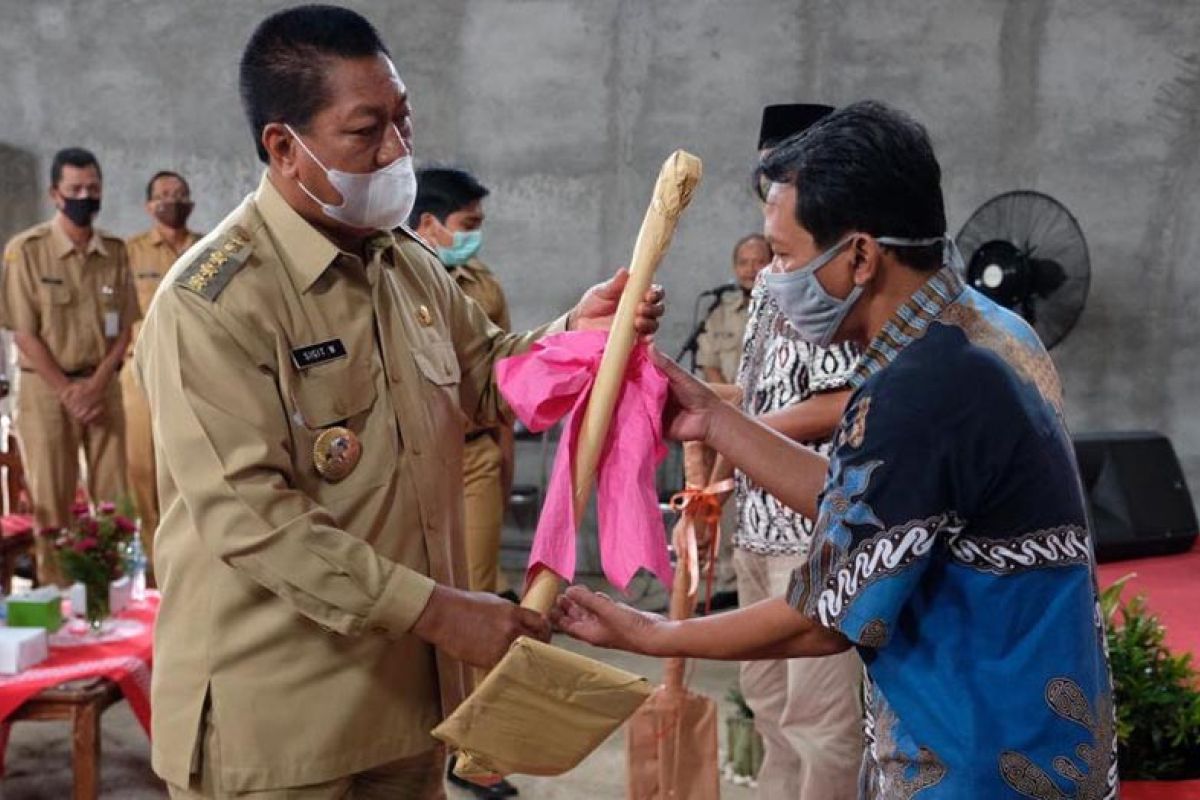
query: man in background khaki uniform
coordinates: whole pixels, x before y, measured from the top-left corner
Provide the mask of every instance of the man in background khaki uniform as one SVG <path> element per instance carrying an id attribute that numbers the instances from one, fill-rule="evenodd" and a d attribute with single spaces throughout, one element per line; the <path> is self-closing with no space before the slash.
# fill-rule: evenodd
<path id="1" fill-rule="evenodd" d="M 408 93 L 374 27 L 353 10 L 305 5 L 273 14 L 255 28 L 239 65 L 242 101 L 266 170 L 259 187 L 166 275 L 136 345 L 135 363 L 152 411 L 162 514 L 156 538 L 156 565 L 163 598 L 156 627 L 152 765 L 175 797 L 423 798 L 443 798 L 443 751 L 429 731 L 469 690 L 468 666 L 491 667 L 517 636 L 550 637 L 546 619 L 492 595 L 467 591 L 462 536 L 462 444 L 466 419 L 493 425 L 503 410 L 491 371 L 496 358 L 520 351 L 554 327 L 600 328 L 609 325 L 624 281 L 619 277 L 589 291 L 569 315 L 522 337 L 503 333 L 459 291 L 433 253 L 408 232 L 390 233 L 406 219 L 415 195 Z M 652 333 L 662 312 L 660 289 L 639 306 L 639 331 Z"/>
<path id="2" fill-rule="evenodd" d="M 769 245 L 761 233 L 751 233 L 738 240 L 732 252 L 732 265 L 735 283 L 717 289 L 719 302 L 706 318 L 703 332 L 697 340 L 696 363 L 708 383 L 733 386 L 736 382 L 741 361 L 751 292 L 757 276 L 770 262 L 773 256 Z M 721 539 L 715 571 L 711 606 L 713 610 L 721 610 L 738 605 L 737 578 L 733 561 L 734 555 L 732 539 L 736 518 L 731 506 L 726 506 L 721 523 L 724 534 Z"/>
<path id="3" fill-rule="evenodd" d="M 735 283 L 714 291 L 720 291 L 719 302 L 706 318 L 704 331 L 698 339 L 696 362 L 707 382 L 731 384 L 736 383 L 747 319 L 750 293 L 758 273 L 770 263 L 772 254 L 769 246 L 761 234 L 753 233 L 740 239 L 733 250 L 732 261 Z"/>
<path id="4" fill-rule="evenodd" d="M 178 258 L 199 239 L 200 235 L 187 228 L 187 220 L 193 208 L 189 186 L 181 174 L 161 170 L 150 178 L 146 188 L 146 210 L 153 221 L 152 228 L 128 239 L 126 245 L 140 309 L 144 316 L 164 275 Z M 141 538 L 148 564 L 153 564 L 153 541 L 159 518 L 155 464 L 149 412 L 144 393 L 136 381 L 133 369 L 125 369 L 121 377 L 126 426 L 127 481 L 140 519 Z M 132 338 L 136 340 L 139 326 L 135 326 Z M 152 572 L 148 577 L 153 582 Z"/>
<path id="5" fill-rule="evenodd" d="M 54 552 L 51 532 L 67 525 L 78 485 L 79 452 L 82 445 L 87 465 L 87 485 L 92 502 L 115 501 L 125 494 L 124 421 L 119 384 L 114 378 L 123 361 L 133 325 L 140 317 L 123 241 L 91 226 L 100 206 L 103 176 L 93 154 L 78 147 L 58 151 L 52 162 L 50 195 L 57 210 L 53 219 L 16 235 L 6 246 L 2 296 L 19 355 L 20 376 L 16 402 L 16 427 L 38 531 L 36 546 L 39 582 L 64 584 Z"/>
<path id="6" fill-rule="evenodd" d="M 462 170 L 446 168 L 425 168 L 417 172 L 418 188 L 416 200 L 409 221 L 419 236 L 431 245 L 463 293 L 478 304 L 493 324 L 506 331 L 511 329 L 508 305 L 502 288 L 491 272 L 475 255 L 482 245 L 482 227 L 485 217 L 482 202 L 489 192 L 474 176 Z M 508 588 L 499 569 L 499 554 L 504 511 L 513 475 L 513 437 L 511 425 L 503 422 L 492 427 L 472 426 L 467 430 L 464 451 L 464 486 L 466 543 L 470 588 L 474 591 L 498 592 Z"/>

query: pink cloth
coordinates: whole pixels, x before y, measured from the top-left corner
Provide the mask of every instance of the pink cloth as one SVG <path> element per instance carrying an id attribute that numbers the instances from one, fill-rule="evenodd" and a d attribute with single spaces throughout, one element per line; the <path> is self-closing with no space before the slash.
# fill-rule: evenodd
<path id="1" fill-rule="evenodd" d="M 652 364 L 644 344 L 638 343 L 631 355 L 598 467 L 597 493 L 600 551 L 604 573 L 610 582 L 624 591 L 639 568 L 645 567 L 669 587 L 672 575 L 664 526 L 655 488 L 655 469 L 667 453 L 662 441 L 662 413 L 667 393 L 668 379 Z M 606 331 L 583 331 L 555 334 L 536 342 L 528 353 L 499 361 L 495 367 L 498 386 L 520 420 L 533 432 L 544 431 L 568 414 L 533 544 L 527 579 L 543 564 L 568 581 L 574 578 L 576 562 L 576 527 L 572 499 L 572 466 L 584 409 L 599 366 L 607 338 Z"/>

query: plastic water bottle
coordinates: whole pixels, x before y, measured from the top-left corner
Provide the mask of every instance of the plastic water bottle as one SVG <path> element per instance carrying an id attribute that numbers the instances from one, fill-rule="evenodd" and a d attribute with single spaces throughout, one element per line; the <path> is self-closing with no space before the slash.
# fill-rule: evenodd
<path id="1" fill-rule="evenodd" d="M 126 570 L 131 579 L 131 599 L 135 602 L 140 602 L 146 599 L 146 572 L 147 560 L 141 543 L 140 531 L 131 538 L 126 551 Z"/>

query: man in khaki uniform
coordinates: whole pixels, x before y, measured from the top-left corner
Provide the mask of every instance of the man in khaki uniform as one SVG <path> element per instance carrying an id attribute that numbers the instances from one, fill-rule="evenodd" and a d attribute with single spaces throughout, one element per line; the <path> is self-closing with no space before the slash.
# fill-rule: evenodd
<path id="1" fill-rule="evenodd" d="M 732 387 L 736 383 L 742 352 L 751 292 L 757 276 L 772 260 L 772 252 L 764 237 L 757 232 L 740 238 L 732 251 L 732 267 L 736 283 L 719 289 L 718 302 L 706 318 L 704 332 L 698 337 L 696 362 L 706 381 Z M 734 554 L 731 534 L 736 520 L 731 507 L 726 507 L 721 524 L 723 531 L 715 572 L 711 607 L 717 611 L 738 605 L 737 580 L 733 562 Z"/>
<path id="2" fill-rule="evenodd" d="M 417 234 L 431 245 L 463 293 L 478 304 L 492 323 L 506 331 L 511 329 L 508 305 L 502 288 L 491 272 L 475 255 L 482 245 L 482 227 L 485 217 L 482 202 L 489 192 L 474 176 L 462 170 L 447 168 L 425 168 L 417 172 L 418 188 L 416 200 L 409 219 Z M 504 510 L 513 472 L 513 430 L 507 423 L 490 427 L 472 426 L 467 429 L 464 451 L 464 475 L 465 525 L 469 584 L 473 591 L 497 592 L 507 588 L 499 569 L 499 554 Z"/>
<path id="3" fill-rule="evenodd" d="M 115 501 L 125 494 L 124 422 L 119 385 L 114 378 L 123 361 L 133 323 L 140 317 L 123 241 L 91 226 L 100 205 L 103 177 L 93 154 L 78 147 L 58 151 L 52 162 L 50 195 L 58 211 L 52 219 L 15 236 L 6 246 L 2 296 L 17 347 L 20 372 L 16 403 L 16 427 L 38 531 L 36 550 L 39 582 L 64 584 L 54 551 L 52 532 L 67 525 L 79 478 L 79 452 L 82 445 L 87 465 L 87 485 L 92 501 Z"/>
<path id="4" fill-rule="evenodd" d="M 126 245 L 140 309 L 145 314 L 163 276 L 177 259 L 199 239 L 200 235 L 188 229 L 187 220 L 193 208 L 189 187 L 182 175 L 169 171 L 161 171 L 152 176 L 146 187 L 146 210 L 153 221 L 152 228 L 128 239 Z M 133 368 L 122 371 L 121 384 L 126 424 L 127 481 L 140 519 L 141 540 L 149 563 L 153 561 L 153 540 L 159 517 L 155 465 L 149 411 L 144 394 L 135 379 Z M 136 340 L 139 326 L 135 326 L 132 337 Z"/>
<path id="5" fill-rule="evenodd" d="M 154 556 L 163 597 L 157 628 L 153 687 L 153 766 L 175 797 L 396 797 L 442 797 L 443 751 L 428 732 L 468 690 L 468 666 L 492 666 L 517 635 L 549 636 L 543 617 L 488 594 L 467 592 L 462 540 L 461 445 L 467 418 L 493 425 L 503 411 L 492 376 L 493 363 L 556 327 L 606 327 L 617 305 L 620 278 L 589 291 L 569 315 L 524 337 L 505 334 L 457 289 L 433 254 L 411 234 L 388 232 L 405 221 L 415 192 L 407 92 L 373 26 L 355 12 L 328 6 L 306 6 L 275 13 L 257 27 L 244 51 L 240 71 L 242 98 L 266 171 L 259 188 L 167 273 L 136 346 L 135 363 L 152 410 L 162 512 Z M 662 309 L 659 290 L 640 306 L 640 331 L 652 333 Z"/>
<path id="6" fill-rule="evenodd" d="M 696 362 L 708 382 L 730 384 L 736 383 L 749 304 L 749 297 L 758 273 L 770 263 L 772 254 L 769 246 L 761 234 L 753 233 L 740 239 L 733 250 L 732 263 L 736 282 L 720 294 L 719 302 L 706 319 L 704 331 L 698 339 Z"/>

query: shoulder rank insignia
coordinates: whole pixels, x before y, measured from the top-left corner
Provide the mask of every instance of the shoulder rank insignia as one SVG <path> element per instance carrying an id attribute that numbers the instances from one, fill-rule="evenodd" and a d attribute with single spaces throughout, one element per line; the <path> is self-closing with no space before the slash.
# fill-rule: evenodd
<path id="1" fill-rule="evenodd" d="M 233 276 L 245 263 L 252 253 L 250 235 L 241 226 L 235 226 L 209 246 L 201 250 L 178 276 L 176 283 L 214 301 Z"/>

